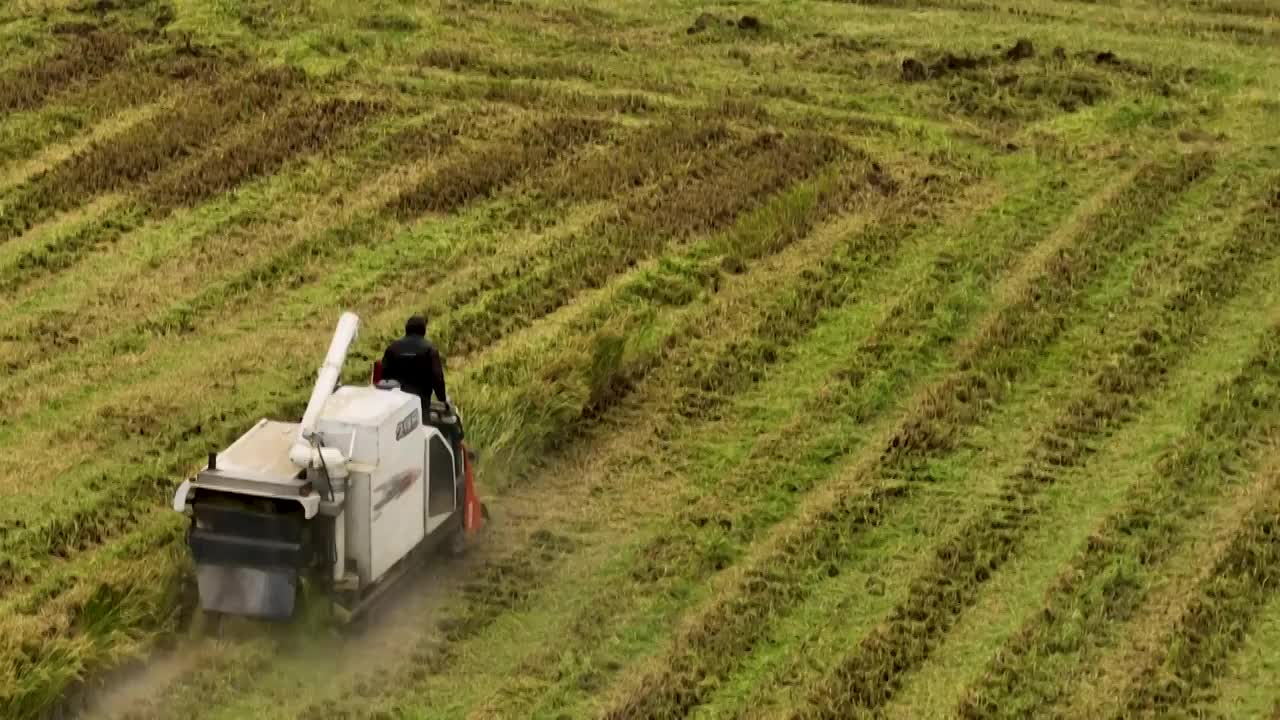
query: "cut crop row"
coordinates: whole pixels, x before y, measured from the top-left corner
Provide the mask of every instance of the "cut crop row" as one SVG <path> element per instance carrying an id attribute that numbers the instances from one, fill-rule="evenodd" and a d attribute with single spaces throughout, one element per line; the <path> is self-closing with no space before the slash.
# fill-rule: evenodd
<path id="1" fill-rule="evenodd" d="M 85 507 L 85 513 L 71 512 L 55 517 L 46 517 L 41 522 L 0 532 L 0 545 L 17 552 L 20 547 L 35 548 L 38 556 L 68 552 L 78 552 L 101 542 L 105 534 L 132 523 L 132 510 L 114 502 L 108 511 L 95 503 L 93 511 Z M 183 304 L 172 313 L 153 318 L 144 330 L 144 336 L 152 329 L 160 330 L 191 328 L 197 313 L 226 310 L 228 297 L 236 296 L 239 288 L 257 288 L 277 275 L 259 275 L 260 268 L 247 271 L 227 285 L 204 291 L 192 302 Z M 309 244 L 301 243 L 294 248 L 296 262 L 285 262 L 288 252 L 276 257 L 270 268 L 279 273 L 297 271 L 292 267 L 315 250 L 317 240 Z M 350 246 L 350 238 L 335 230 L 331 235 L 334 248 Z M 121 478 L 114 486 L 122 491 L 133 484 Z M 109 431 L 110 424 L 102 429 Z"/>
<path id="2" fill-rule="evenodd" d="M 52 244 L 22 253 L 13 263 L 0 268 L 0 292 L 12 292 L 45 276 L 56 273 L 74 264 L 86 249 L 112 241 L 137 228 L 145 216 L 155 217 L 180 207 L 191 207 L 208 198 L 231 189 L 251 179 L 271 174 L 292 159 L 319 151 L 345 132 L 382 108 L 369 101 L 332 99 L 292 103 L 262 125 L 246 128 L 246 137 L 201 158 L 193 165 L 180 164 L 146 187 L 139 198 L 140 209 L 129 207 L 99 223 L 92 223 Z"/>
<path id="3" fill-rule="evenodd" d="M 607 594 L 573 625 L 573 653 L 593 653 L 602 639 L 599 632 L 613 626 L 598 621 L 671 586 L 699 585 L 725 566 L 737 547 L 746 546 L 833 469 L 832 459 L 856 449 L 861 435 L 849 423 L 871 423 L 934 362 L 976 310 L 975 288 L 989 287 L 991 278 L 1035 236 L 1013 222 L 998 240 L 975 233 L 966 237 L 984 239 L 981 248 L 956 247 L 939 250 L 938 262 L 874 333 L 875 341 L 858 346 L 868 380 L 860 393 L 823 392 L 805 402 L 792 421 L 757 438 L 746 460 L 729 468 L 721 468 L 706 488 L 691 488 L 671 527 L 642 545 L 628 575 L 612 583 Z M 788 357 L 788 346 L 801 340 L 828 311 L 869 290 L 864 284 L 931 223 L 921 219 L 922 227 L 910 221 L 873 226 L 849 237 L 814 268 L 802 271 L 798 286 L 757 298 L 734 312 L 762 318 L 751 325 L 748 336 L 697 338 L 664 355 L 663 369 L 641 386 L 663 388 L 649 404 L 665 408 L 656 433 L 683 423 L 669 422 L 678 414 L 699 422 L 719 415 L 716 410 L 747 385 L 768 377 L 768 367 Z M 522 683 L 566 649 L 559 643 L 545 650 L 546 657 L 523 663 L 529 670 L 516 681 Z M 687 405 L 681 397 L 662 402 L 669 386 L 695 394 L 699 401 Z M 891 205 L 884 214 L 899 220 L 912 211 Z M 1037 201 L 1025 204 L 1026 211 L 1045 215 L 1037 192 Z M 920 199 L 921 207 L 936 209 L 928 199 Z M 674 455 L 687 456 L 696 452 L 683 448 Z M 598 663 L 593 663 L 596 682 L 600 680 Z M 782 473 L 788 473 L 785 484 L 777 481 Z M 915 197 L 915 188 L 903 192 Z"/>
<path id="4" fill-rule="evenodd" d="M 1210 263 L 1185 270 L 1178 291 L 1164 301 L 1154 322 L 1144 324 L 1120 354 L 1096 372 L 1089 387 L 1034 442 L 1027 463 L 1001 486 L 998 502 L 974 514 L 974 518 L 937 549 L 933 565 L 912 582 L 909 600 L 901 605 L 817 686 L 808 701 L 814 717 L 844 717 L 881 708 L 897 690 L 904 675 L 922 664 L 968 606 L 973 605 L 986 582 L 1012 556 L 1039 512 L 1038 497 L 1066 471 L 1086 463 L 1094 440 L 1109 436 L 1133 418 L 1144 397 L 1162 387 L 1169 367 L 1179 362 L 1209 328 L 1216 304 L 1239 290 L 1248 273 L 1277 246 L 1277 239 L 1257 232 L 1255 227 L 1242 227 Z M 1156 269 L 1148 268 L 1139 274 L 1150 278 Z"/>
<path id="5" fill-rule="evenodd" d="M 487 198 L 496 190 L 536 168 L 546 166 L 572 149 L 600 138 L 609 126 L 606 122 L 571 116 L 554 116 L 549 121 L 532 125 L 522 136 L 484 146 L 479 152 L 464 154 L 433 172 L 415 187 L 407 190 L 389 204 L 388 208 L 402 221 L 427 213 L 447 213 L 480 199 Z"/>
<path id="6" fill-rule="evenodd" d="M 889 259 L 892 253 L 865 245 L 866 256 L 851 257 L 847 247 L 864 236 L 859 234 L 840 243 L 831 257 L 819 260 L 819 269 L 781 276 L 775 291 L 726 307 L 720 296 L 728 271 L 746 273 L 750 264 L 782 252 L 843 210 L 886 201 L 872 178 L 882 177 L 879 171 L 862 161 L 842 165 L 812 183 L 802 181 L 755 210 L 739 217 L 733 228 L 693 244 L 687 253 L 663 261 L 621 284 L 608 302 L 596 306 L 565 327 L 568 334 L 585 340 L 581 345 L 591 358 L 562 353 L 554 362 L 523 354 L 482 366 L 471 381 L 492 386 L 505 386 L 531 374 L 558 391 L 548 394 L 540 387 L 516 403 L 530 402 L 524 413 L 539 414 L 532 406 L 560 407 L 570 411 L 543 434 L 526 428 L 521 438 L 521 454 L 566 441 L 627 397 L 635 388 L 655 382 L 670 388 L 675 398 L 694 385 L 727 393 L 753 381 L 818 321 L 820 309 L 838 304 L 868 276 L 857 268 L 858 259 L 869 269 Z M 627 338 L 654 326 L 656 310 L 672 318 L 650 343 L 629 342 Z M 890 207 L 901 208 L 923 201 L 915 191 L 888 200 Z M 708 292 L 718 297 L 679 317 L 668 314 L 686 308 Z M 739 334 L 732 338 L 706 331 L 707 326 L 733 324 Z M 884 245 L 892 244 L 899 236 L 884 233 Z M 696 412 L 677 406 L 691 420 Z M 651 373 L 658 368 L 670 368 L 655 378 Z M 851 279 L 836 283 L 842 272 Z M 566 404 L 565 396 L 577 398 Z M 707 372 L 717 366 L 722 372 Z"/>
<path id="7" fill-rule="evenodd" d="M 159 99 L 174 100 L 214 82 L 218 74 L 239 67 L 240 61 L 235 58 L 218 54 L 196 55 L 183 52 L 174 47 L 152 46 L 123 62 L 114 63 L 99 73 L 61 89 L 43 105 L 23 113 L 16 113 L 4 122 L 6 131 L 0 135 L 0 163 L 10 160 L 31 159 L 36 152 L 53 144 L 70 140 L 77 133 L 105 120 L 109 122 L 114 114 Z"/>
<path id="8" fill-rule="evenodd" d="M 100 194 L 121 190 L 194 153 L 233 124 L 246 121 L 278 104 L 302 79 L 296 71 L 260 70 L 246 78 L 223 80 L 210 89 L 176 105 L 173 109 L 105 141 L 96 143 L 29 182 L 7 208 L 0 229 L 0 243 L 25 231 L 34 223 L 83 203 Z"/>
<path id="9" fill-rule="evenodd" d="M 592 65 L 585 63 L 574 63 L 561 60 L 542 60 L 526 62 L 502 62 L 461 47 L 437 47 L 426 51 L 417 60 L 421 66 L 453 72 L 474 71 L 495 78 L 516 78 L 538 80 L 577 80 L 590 81 L 596 79 L 599 73 Z"/>
<path id="10" fill-rule="evenodd" d="M 601 221 L 602 227 L 587 230 L 588 238 L 570 237 L 540 253 L 554 260 L 489 293 L 436 328 L 438 340 L 457 354 L 467 354 L 482 349 L 513 328 L 547 314 L 564 304 L 579 290 L 599 287 L 615 274 L 658 252 L 666 243 L 720 230 L 761 199 L 813 174 L 840 156 L 839 146 L 828 138 L 818 137 L 761 135 L 735 146 L 727 156 L 720 156 L 665 184 L 655 197 L 622 207 L 616 216 Z"/>
<path id="11" fill-rule="evenodd" d="M 152 320 L 164 324 L 158 327 L 190 327 L 192 320 L 191 312 L 200 310 L 207 305 L 207 309 L 219 308 L 225 310 L 227 295 L 236 295 L 234 285 L 229 289 L 221 286 L 217 292 L 207 291 L 201 297 L 207 296 L 210 300 L 203 306 L 199 302 L 186 304 L 182 308 L 182 315 L 173 317 L 163 316 Z M 99 525 L 95 522 L 86 524 L 70 517 L 68 522 L 59 521 L 53 524 L 64 529 L 79 528 L 83 531 L 71 535 L 84 535 L 83 530 Z M 242 278 L 243 287 L 259 287 L 265 280 L 271 280 L 270 276 L 246 275 Z M 305 254 L 309 250 L 315 250 L 314 243 L 310 246 L 299 246 L 297 251 Z M 50 536 L 69 537 L 63 531 L 53 528 Z M 338 234 L 333 237 L 335 246 L 343 245 L 343 236 Z M 92 543 L 96 543 L 98 536 L 91 532 L 87 536 Z M 281 261 L 278 265 L 281 272 L 285 270 L 288 264 Z M 13 540 L 25 546 L 30 538 Z M 83 543 L 75 540 L 73 547 L 82 547 Z M 5 537 L 4 543 L 7 547 L 11 538 Z M 35 546 L 43 546 L 43 542 L 37 542 Z M 108 521 L 107 525 L 114 527 L 114 523 Z M 26 536 L 26 532 L 18 534 Z"/>
<path id="12" fill-rule="evenodd" d="M 888 437 L 871 466 L 854 473 L 858 478 L 871 473 L 884 477 L 869 488 L 839 494 L 831 508 L 811 516 L 807 513 L 784 527 L 776 544 L 770 543 L 758 561 L 749 564 L 732 590 L 701 613 L 690 627 L 678 635 L 662 669 L 643 675 L 606 715 L 612 719 L 684 714 L 701 703 L 717 680 L 732 670 L 742 655 L 750 652 L 774 619 L 804 599 L 811 589 L 811 579 L 837 557 L 849 535 L 880 523 L 886 508 L 911 492 L 910 486 L 893 480 L 913 477 L 913 468 L 952 449 L 961 431 L 987 416 L 1009 386 L 1035 364 L 1034 357 L 1064 330 L 1087 284 L 1133 240 L 1153 212 L 1161 213 L 1212 165 L 1211 158 L 1198 154 L 1168 165 L 1149 165 L 1139 172 L 1133 185 L 1090 221 L 1078 245 L 1059 254 L 1021 295 L 1000 309 L 966 349 L 958 371 L 927 390 Z M 863 379 L 854 373 L 850 385 L 858 385 Z"/>
<path id="13" fill-rule="evenodd" d="M 1053 637 L 1073 636 L 1070 651 L 1091 653 L 1097 645 L 1108 641 L 1111 624 L 1133 613 L 1146 591 L 1146 584 L 1115 576 L 1120 557 L 1140 556 L 1144 567 L 1156 569 L 1184 539 L 1185 522 L 1207 505 L 1206 493 L 1218 493 L 1222 469 L 1234 464 L 1230 459 L 1245 451 L 1244 447 L 1223 447 L 1224 441 L 1241 442 L 1268 427 L 1256 413 L 1262 404 L 1249 380 L 1230 386 L 1233 402 L 1238 393 L 1254 407 L 1237 419 L 1240 408 L 1208 407 L 1191 438 L 1181 449 L 1160 463 L 1159 472 L 1166 480 L 1141 486 L 1125 511 L 1113 518 L 1059 583 L 1049 604 L 1001 652 L 962 706 L 967 718 L 1040 711 L 1063 697 L 1063 685 L 1071 681 L 1047 670 L 1042 672 L 1036 658 L 1054 647 Z M 1208 296 L 1221 291 L 1213 289 L 1221 267 L 1228 291 L 1245 267 L 1234 262 L 1250 262 L 1275 247 L 1275 228 L 1260 227 L 1263 216 L 1254 214 L 1240 226 L 1225 250 L 1228 255 L 1196 270 Z M 1168 301 L 1171 309 L 1201 302 L 1191 293 L 1182 293 Z M 1140 339 L 1132 349 L 1144 349 L 1148 345 Z M 1241 431 L 1241 436 L 1228 436 L 1227 429 Z M 1103 598 L 1094 594 L 1097 587 L 1104 587 Z M 1069 624 L 1073 631 L 1064 635 L 1063 623 Z M 1220 452 L 1222 457 L 1205 465 Z"/>
<path id="14" fill-rule="evenodd" d="M 1238 484 L 1245 469 L 1257 463 L 1259 444 L 1280 426 L 1275 410 L 1280 404 L 1275 384 L 1280 375 L 1280 331 L 1273 331 L 1239 376 L 1220 387 L 1219 400 L 1203 408 L 1194 428 L 1178 441 L 1153 468 L 1153 479 L 1134 489 L 1121 512 L 1111 517 L 1059 580 L 1044 607 L 1006 645 L 960 708 L 965 717 L 1018 717 L 1050 707 L 1067 695 L 1072 679 L 1039 673 L 1037 659 L 1048 655 L 1079 654 L 1087 662 L 1114 639 L 1115 632 L 1140 608 L 1159 569 L 1188 541 L 1188 525 L 1207 510 L 1226 488 Z M 1197 681 L 1202 688 L 1207 676 Z"/>
<path id="15" fill-rule="evenodd" d="M 77 81 L 105 73 L 123 61 L 135 41 L 129 36 L 109 31 L 96 31 L 69 39 L 65 47 L 59 49 L 52 55 L 34 64 L 0 75 L 0 112 L 9 113 L 38 107 L 46 98 Z"/>
<path id="16" fill-rule="evenodd" d="M 162 213 L 181 207 L 191 207 L 206 199 L 227 191 L 253 178 L 270 175 L 290 160 L 322 150 L 352 128 L 385 109 L 385 104 L 372 101 L 335 98 L 292 102 L 262 124 L 248 129 L 245 137 L 190 166 L 183 166 L 150 184 L 141 195 L 141 200 L 151 211 Z"/>
<path id="17" fill-rule="evenodd" d="M 1121 710 L 1112 717 L 1192 715 L 1190 706 L 1200 693 L 1211 687 L 1245 639 L 1257 615 L 1274 596 L 1280 581 L 1280 486 L 1273 477 L 1268 491 L 1195 592 L 1193 599 L 1165 640 L 1167 646 L 1134 670 L 1133 684 Z"/>
<path id="18" fill-rule="evenodd" d="M 110 366 L 103 358 L 152 341 L 150 334 L 189 327 L 206 312 L 229 309 L 235 291 L 253 286 L 260 294 L 291 279 L 282 272 L 289 268 L 286 260 L 272 260 L 282 253 L 295 261 L 322 257 L 350 246 L 368 224 L 346 219 L 367 205 L 371 210 L 394 191 L 396 175 L 417 163 L 431 159 L 454 142 L 453 136 L 469 117 L 467 112 L 446 112 L 422 124 L 405 127 L 352 153 L 361 171 L 375 176 L 364 180 L 357 174 L 340 178 L 336 187 L 317 188 L 323 207 L 296 216 L 292 223 L 276 220 L 293 212 L 245 210 L 243 216 L 227 210 L 209 230 L 199 233 L 196 254 L 215 257 L 209 261 L 215 274 L 202 273 L 196 290 L 187 296 L 163 295 L 137 308 L 141 318 L 116 312 L 106 316 L 95 312 L 72 336 L 77 352 L 50 358 L 39 352 L 7 361 L 13 382 L 26 386 L 40 384 L 44 378 L 65 373 L 68 366 L 86 369 L 84 363 L 105 363 L 95 382 L 102 383 Z M 101 241 L 101 234 L 112 236 L 134 231 L 161 234 L 165 223 L 139 228 L 145 220 L 141 207 L 135 206 L 75 232 L 89 243 Z M 57 333 L 64 315 L 57 312 L 10 333 L 16 341 L 35 333 Z M 121 293 L 131 278 L 105 292 Z M 60 245 L 83 244 L 79 239 L 60 240 Z M 165 276 L 178 277 L 191 272 L 190 267 Z M 229 208 L 242 207 L 236 200 L 224 203 Z M 354 195 L 354 200 L 342 201 L 343 195 Z M 113 334 L 103 323 L 109 320 Z M 164 273 L 165 265 L 154 269 Z M 11 403 L 8 412 L 17 412 Z M 215 254 L 206 248 L 219 248 Z M 14 401 L 12 392 L 5 399 Z"/>

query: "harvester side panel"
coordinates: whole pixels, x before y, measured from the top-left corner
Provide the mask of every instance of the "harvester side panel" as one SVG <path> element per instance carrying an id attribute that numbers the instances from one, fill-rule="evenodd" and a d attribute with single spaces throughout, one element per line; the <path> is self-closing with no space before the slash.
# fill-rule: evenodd
<path id="1" fill-rule="evenodd" d="M 410 402 L 382 423 L 378 433 L 379 461 L 372 474 L 369 512 L 370 534 L 372 547 L 370 572 L 375 581 L 424 539 L 426 531 L 423 511 L 427 483 L 423 463 L 425 458 L 424 435 L 421 429 L 421 409 L 414 396 L 403 395 Z"/>

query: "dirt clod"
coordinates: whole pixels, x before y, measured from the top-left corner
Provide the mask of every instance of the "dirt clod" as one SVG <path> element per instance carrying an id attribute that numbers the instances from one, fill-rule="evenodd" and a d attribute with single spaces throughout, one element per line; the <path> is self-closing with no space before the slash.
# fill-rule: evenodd
<path id="1" fill-rule="evenodd" d="M 958 55 L 948 52 L 931 68 L 932 74 L 939 75 L 950 72 L 975 69 L 985 64 L 982 59 L 966 55 Z"/>
<path id="2" fill-rule="evenodd" d="M 1180 141 L 1186 143 L 1213 143 L 1221 138 L 1200 128 L 1186 128 L 1179 131 L 1177 136 Z"/>
<path id="3" fill-rule="evenodd" d="M 744 30 L 757 31 L 761 29 L 762 25 L 761 21 L 757 17 L 750 15 L 744 15 L 738 21 L 737 26 L 739 29 Z"/>
<path id="4" fill-rule="evenodd" d="M 1005 53 L 1005 59 L 1012 61 L 1017 61 L 1034 57 L 1035 51 L 1033 44 L 1030 40 L 1024 38 L 1017 40 L 1016 44 Z"/>
<path id="5" fill-rule="evenodd" d="M 910 82 L 916 82 L 925 80 L 927 76 L 927 71 L 923 63 L 914 58 L 908 58 L 902 61 L 901 70 L 903 80 Z"/>
<path id="6" fill-rule="evenodd" d="M 694 22 L 687 30 L 687 34 L 695 34 L 703 31 L 710 27 L 719 23 L 721 21 L 716 16 L 710 13 L 703 13 L 696 18 Z"/>
<path id="7" fill-rule="evenodd" d="M 1095 54 L 1095 62 L 1101 64 L 1118 64 L 1118 57 L 1111 51 L 1102 51 Z"/>

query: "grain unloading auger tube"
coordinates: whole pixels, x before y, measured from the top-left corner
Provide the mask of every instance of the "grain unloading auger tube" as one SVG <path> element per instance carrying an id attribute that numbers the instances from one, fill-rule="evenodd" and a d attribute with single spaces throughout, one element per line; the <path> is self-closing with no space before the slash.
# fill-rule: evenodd
<path id="1" fill-rule="evenodd" d="M 221 452 L 210 453 L 207 466 L 180 485 L 173 499 L 174 510 L 191 514 L 187 540 L 195 567 L 200 607 L 206 612 L 274 619 L 291 618 L 302 583 L 321 587 L 342 617 L 359 613 L 413 565 L 443 545 L 460 552 L 470 535 L 482 529 L 488 513 L 475 492 L 471 452 L 465 443 L 461 414 L 435 403 L 424 407 L 421 398 L 379 378 L 375 368 L 373 385 L 338 386 L 347 351 L 358 335 L 358 316 L 345 312 L 339 321 L 300 423 L 262 420 Z"/>

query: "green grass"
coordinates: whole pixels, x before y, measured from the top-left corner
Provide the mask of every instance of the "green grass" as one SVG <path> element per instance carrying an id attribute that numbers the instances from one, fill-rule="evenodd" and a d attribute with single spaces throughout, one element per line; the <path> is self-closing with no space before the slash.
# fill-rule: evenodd
<path id="1" fill-rule="evenodd" d="M 982 717 L 1022 712 L 1265 715 L 1279 702 L 1258 668 L 1271 660 L 1276 610 L 1266 593 L 1277 566 L 1265 511 L 1274 493 L 1264 471 L 1274 378 L 1256 340 L 1274 322 L 1275 172 L 1280 26 L 1268 2 L 997 0 L 748 3 L 389 0 L 355 5 L 329 0 L 24 0 L 0 10 L 0 574 L 0 715 L 46 717 L 137 656 L 178 644 L 174 670 L 153 659 L 126 691 L 134 717 L 644 717 L 672 714 L 706 717 L 951 713 Z M 291 628 L 263 635 L 250 623 L 218 642 L 192 630 L 180 517 L 165 508 L 178 481 L 261 416 L 296 417 L 335 317 L 352 308 L 365 323 L 345 378 L 358 383 L 410 312 L 426 312 L 482 461 L 479 481 L 496 517 L 492 543 L 434 579 L 434 599 L 393 616 L 398 649 Z M 1227 491 L 1250 482 L 1249 503 Z"/>

